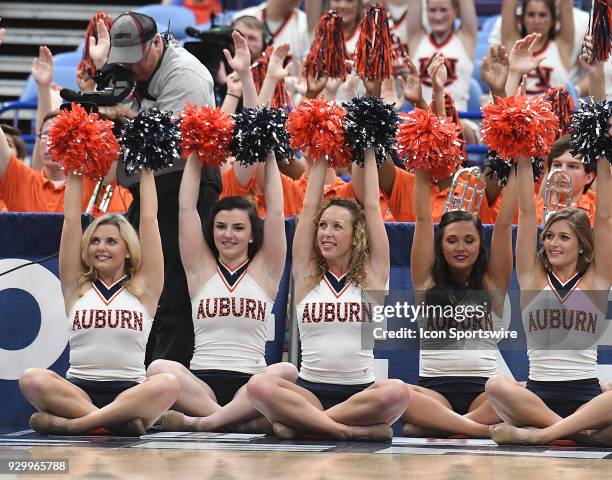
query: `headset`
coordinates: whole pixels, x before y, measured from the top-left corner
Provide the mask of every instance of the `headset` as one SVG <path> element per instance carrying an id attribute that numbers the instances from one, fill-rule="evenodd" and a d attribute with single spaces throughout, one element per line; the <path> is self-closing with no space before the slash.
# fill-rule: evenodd
<path id="1" fill-rule="evenodd" d="M 264 50 L 268 47 L 272 45 L 274 40 L 273 36 L 268 27 L 266 23 L 262 22 L 263 23 L 262 36 L 263 44 L 263 48 Z"/>
<path id="2" fill-rule="evenodd" d="M 256 20 L 262 24 L 262 36 L 263 50 L 272 45 L 274 40 L 273 36 L 268 27 L 266 23 L 261 21 L 256 17 L 251 15 L 247 15 L 236 18 L 232 24 L 233 25 L 238 22 L 242 19 L 250 18 Z"/>

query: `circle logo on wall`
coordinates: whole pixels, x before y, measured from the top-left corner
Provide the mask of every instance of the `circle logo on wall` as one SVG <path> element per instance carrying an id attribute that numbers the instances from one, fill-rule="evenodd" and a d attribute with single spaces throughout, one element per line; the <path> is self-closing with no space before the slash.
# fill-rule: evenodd
<path id="1" fill-rule="evenodd" d="M 60 281 L 49 269 L 37 264 L 33 264 L 0 277 L 0 292 L 7 289 L 15 289 L 22 290 L 33 297 L 37 304 L 40 312 L 40 327 L 38 333 L 31 343 L 21 349 L 15 350 L 0 348 L 0 379 L 7 380 L 17 380 L 25 369 L 34 367 L 43 368 L 48 368 L 61 356 L 66 347 L 68 340 L 68 330 L 61 289 Z M 0 271 L 6 271 L 29 262 L 22 259 L 0 259 Z M 12 322 L 26 322 L 30 319 L 12 318 Z"/>

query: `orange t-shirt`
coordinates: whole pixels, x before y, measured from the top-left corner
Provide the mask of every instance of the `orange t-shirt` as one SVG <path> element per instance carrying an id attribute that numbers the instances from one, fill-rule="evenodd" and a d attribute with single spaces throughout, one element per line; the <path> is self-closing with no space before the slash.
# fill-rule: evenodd
<path id="1" fill-rule="evenodd" d="M 575 206 L 582 209 L 586 211 L 587 214 L 592 227 L 595 223 L 596 197 L 596 193 L 589 189 L 586 194 L 583 194 Z"/>
<path id="2" fill-rule="evenodd" d="M 544 206 L 544 199 L 537 192 L 534 196 L 536 209 L 536 217 L 537 225 L 540 225 L 542 221 Z M 503 191 L 497 198 L 495 203 L 495 207 L 499 213 L 501 206 L 503 195 Z M 518 224 L 519 212 L 519 206 L 517 202 L 513 218 L 513 224 Z"/>
<path id="3" fill-rule="evenodd" d="M 255 178 L 253 177 L 247 185 L 241 186 L 236 178 L 233 167 L 222 173 L 222 191 L 219 199 L 229 196 L 239 196 L 247 198 L 255 204 L 257 208 L 259 216 L 263 218 L 266 214 L 265 198 L 264 194 L 255 194 Z M 298 184 L 299 180 L 295 180 L 281 173 L 281 181 L 283 189 L 284 199 L 284 213 L 285 217 L 290 217 L 300 213 L 303 204 L 304 192 Z"/>
<path id="4" fill-rule="evenodd" d="M 414 175 L 396 166 L 396 176 L 392 191 L 388 201 L 388 206 L 396 222 L 415 222 L 414 189 Z M 450 186 L 441 190 L 437 184 L 431 184 L 430 191 L 432 218 L 434 223 L 438 223 L 444 213 L 445 206 L 450 188 Z M 479 217 L 482 223 L 495 223 L 497 215 L 498 209 L 497 205 L 489 206 L 484 196 L 479 211 Z"/>
<path id="5" fill-rule="evenodd" d="M 324 187 L 323 198 L 326 201 L 334 198 L 355 199 L 354 192 L 352 188 L 352 181 L 346 182 L 339 177 L 336 177 L 336 181 L 332 184 Z M 385 221 L 395 221 L 388 207 L 387 200 L 381 191 L 380 200 L 380 206 L 383 217 Z M 300 213 L 303 205 L 303 199 L 306 190 L 308 178 L 304 172 L 298 180 L 292 180 L 302 191 L 302 196 L 299 210 L 295 213 Z"/>
<path id="6" fill-rule="evenodd" d="M 3 200 L 0 199 L 0 212 L 8 212 L 8 209 L 6 205 Z"/>
<path id="7" fill-rule="evenodd" d="M 6 204 L 8 211 L 17 212 L 63 213 L 64 207 L 65 182 L 56 187 L 53 182 L 46 177 L 42 171 L 35 171 L 12 156 L 0 181 L 0 195 Z M 132 197 L 128 190 L 116 186 L 108 210 L 110 212 L 125 212 L 132 202 Z M 83 178 L 83 197 L 82 210 L 86 209 L 90 198 L 96 186 L 96 182 L 87 178 Z M 93 216 L 98 216 L 102 213 L 96 208 L 94 208 Z"/>
<path id="8" fill-rule="evenodd" d="M 380 198 L 379 196 L 381 214 L 385 222 L 395 222 L 394 218 L 389 207 L 387 198 L 381 190 L 380 192 Z M 341 198 L 354 199 L 356 198 L 352 187 L 352 181 L 350 181 L 345 183 L 336 189 L 335 190 L 335 198 Z"/>
<path id="9" fill-rule="evenodd" d="M 222 181 L 223 187 L 220 199 L 229 196 L 240 196 L 248 198 L 256 204 L 260 217 L 265 217 L 266 210 L 265 203 L 265 196 L 262 194 L 255 194 L 255 181 L 254 177 L 245 187 L 240 185 L 235 175 L 233 168 L 225 171 L 222 175 Z M 295 180 L 281 173 L 281 182 L 283 187 L 284 199 L 284 213 L 285 217 L 289 217 L 299 214 L 302 210 L 307 182 L 307 176 L 303 173 L 300 178 Z M 352 182 L 344 182 L 340 177 L 333 184 L 329 185 L 324 188 L 323 197 L 325 201 L 334 198 L 340 198 L 355 199 L 354 193 L 352 187 Z M 388 206 L 386 197 L 381 192 L 380 206 L 385 221 L 394 221 L 393 217 Z"/>

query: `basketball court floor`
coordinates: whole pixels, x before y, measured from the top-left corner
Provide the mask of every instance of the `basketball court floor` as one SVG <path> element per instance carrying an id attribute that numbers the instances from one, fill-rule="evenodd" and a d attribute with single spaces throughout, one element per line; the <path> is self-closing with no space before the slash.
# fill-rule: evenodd
<path id="1" fill-rule="evenodd" d="M 533 447 L 502 447 L 489 440 L 394 438 L 391 443 L 366 443 L 319 441 L 282 441 L 265 435 L 197 433 L 155 433 L 137 438 L 127 438 L 104 436 L 70 437 L 42 436 L 30 431 L 0 435 L 0 479 L 10 478 L 139 479 L 219 480 L 278 479 L 339 480 L 360 478 L 375 480 L 405 478 L 424 480 L 482 478 L 500 480 L 544 480 L 609 479 L 612 475 L 612 449 L 580 448 L 565 442 L 555 446 Z M 37 474 L 9 471 L 9 462 L 51 461 L 67 460 L 68 474 Z"/>

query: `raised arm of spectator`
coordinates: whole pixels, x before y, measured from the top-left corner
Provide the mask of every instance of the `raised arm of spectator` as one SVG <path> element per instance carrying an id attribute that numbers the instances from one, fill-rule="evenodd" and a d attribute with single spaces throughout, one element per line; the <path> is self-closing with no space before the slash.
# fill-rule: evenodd
<path id="1" fill-rule="evenodd" d="M 520 33 L 517 26 L 516 17 L 517 0 L 502 0 L 501 19 L 501 42 L 507 49 L 511 49 L 515 42 L 520 39 Z"/>
<path id="2" fill-rule="evenodd" d="M 572 0 L 559 0 L 559 29 L 555 37 L 563 65 L 569 70 L 574 63 L 575 59 L 573 56 L 575 41 L 575 27 L 573 10 L 574 4 Z"/>
<path id="3" fill-rule="evenodd" d="M 250 68 L 250 53 L 245 39 L 239 32 L 235 31 L 232 33 L 235 49 L 235 53 L 233 57 L 227 49 L 224 49 L 223 52 L 230 66 L 238 75 L 242 86 L 243 104 L 246 108 L 255 108 L 259 103 L 255 86 Z"/>
<path id="4" fill-rule="evenodd" d="M 82 187 L 83 181 L 82 176 L 69 172 L 67 179 L 64 200 L 64 218 L 60 244 L 59 263 L 60 280 L 66 312 L 68 315 L 78 297 L 77 280 L 82 271 L 81 254 L 82 229 L 81 222 L 82 196 Z"/>
<path id="5" fill-rule="evenodd" d="M 263 81 L 259 95 L 260 104 L 264 105 L 269 104 L 274 94 L 278 83 L 283 81 L 288 76 L 291 69 L 291 63 L 288 64 L 287 67 L 283 68 L 284 62 L 289 52 L 290 48 L 290 44 L 283 44 L 276 47 L 273 51 L 268 64 L 268 67 L 264 81 Z"/>
<path id="6" fill-rule="evenodd" d="M 444 86 L 447 80 L 447 69 L 444 60 L 444 55 L 440 53 L 436 53 L 428 68 L 428 74 L 432 81 L 432 109 L 435 114 L 439 116 L 446 116 L 445 102 L 444 97 Z"/>
<path id="7" fill-rule="evenodd" d="M 89 43 L 89 51 L 92 61 L 97 69 L 100 69 L 107 61 L 110 50 L 110 34 L 103 19 L 100 19 L 96 25 L 97 39 L 93 35 L 87 40 Z"/>
<path id="8" fill-rule="evenodd" d="M 426 33 L 422 23 L 422 0 L 408 0 L 408 13 L 405 26 L 407 33 L 409 51 L 411 55 L 414 55 L 421 39 Z"/>
<path id="9" fill-rule="evenodd" d="M 605 85 L 605 81 L 604 62 L 599 62 L 591 63 L 593 45 L 591 36 L 586 36 L 584 39 L 582 51 L 580 57 L 581 62 L 587 73 L 588 95 L 592 96 L 597 101 L 601 101 L 606 98 Z"/>
<path id="10" fill-rule="evenodd" d="M 307 87 L 306 88 L 305 98 L 309 99 L 313 99 L 319 96 L 326 87 L 328 81 L 328 77 L 321 77 L 317 79 L 313 77 L 308 76 L 306 80 Z"/>
<path id="11" fill-rule="evenodd" d="M 478 32 L 478 25 L 477 14 L 474 0 L 459 0 L 459 17 L 461 21 L 461 26 L 458 32 L 460 39 L 470 55 L 473 56 L 475 51 L 476 40 Z"/>
<path id="12" fill-rule="evenodd" d="M 241 83 L 240 78 L 236 72 L 232 72 L 231 74 L 227 76 L 227 89 L 226 93 L 221 109 L 223 112 L 230 115 L 235 113 L 237 109 L 240 99 L 242 95 L 242 87 Z"/>
<path id="13" fill-rule="evenodd" d="M 403 100 L 400 100 L 397 94 L 395 83 L 395 76 L 391 76 L 383 80 L 381 87 L 381 98 L 387 103 L 394 106 L 398 110 L 403 104 Z"/>
<path id="14" fill-rule="evenodd" d="M 4 132 L 0 127 L 0 179 L 1 179 L 7 167 L 12 154 Z"/>
<path id="15" fill-rule="evenodd" d="M 503 45 L 499 44 L 489 48 L 487 55 L 483 59 L 481 67 L 481 75 L 486 84 L 488 85 L 494 102 L 497 103 L 497 97 L 505 98 L 507 96 L 506 91 L 506 83 L 508 78 L 510 66 L 508 53 Z"/>
<path id="16" fill-rule="evenodd" d="M 528 35 L 523 38 L 516 41 L 512 46 L 509 57 L 509 72 L 506 84 L 506 92 L 512 95 L 516 92 L 520 84 L 522 77 L 538 67 L 544 57 L 538 58 L 534 57 L 534 49 L 541 36 L 538 32 Z"/>
<path id="17" fill-rule="evenodd" d="M 243 106 L 246 108 L 255 108 L 260 105 L 251 71 L 250 53 L 245 38 L 238 32 L 234 30 L 232 37 L 234 42 L 235 52 L 233 58 L 228 50 L 224 50 L 224 54 L 230 66 L 238 76 L 240 84 L 242 88 Z M 234 172 L 240 185 L 244 186 L 248 184 L 255 173 L 257 166 L 256 164 L 246 166 L 238 162 L 234 162 Z"/>
<path id="18" fill-rule="evenodd" d="M 417 70 L 410 58 L 406 57 L 405 60 L 405 69 L 399 78 L 399 82 L 402 89 L 402 94 L 405 100 L 411 102 L 414 106 L 428 111 L 429 107 L 424 99 L 422 93 L 421 80 Z"/>
<path id="19" fill-rule="evenodd" d="M 319 20 L 323 13 L 323 0 L 304 0 L 304 10 L 307 16 L 308 31 L 313 32 L 318 24 Z"/>
<path id="20" fill-rule="evenodd" d="M 32 63 L 31 74 L 37 85 L 37 100 L 36 123 L 36 133 L 40 134 L 44 118 L 52 109 L 51 84 L 53 77 L 53 57 L 50 50 L 45 46 L 39 46 L 39 56 L 34 58 Z M 31 165 L 34 170 L 41 170 L 43 167 L 39 152 L 40 142 L 37 137 L 32 156 L 32 161 Z"/>
<path id="21" fill-rule="evenodd" d="M 150 313 L 154 313 L 163 288 L 164 278 L 164 266 L 161 239 L 157 217 L 158 207 L 158 201 L 153 173 L 145 168 L 141 173 L 140 186 L 140 216 L 139 233 L 142 253 L 141 268 L 138 274 L 141 278 L 144 289 L 143 303 Z"/>

